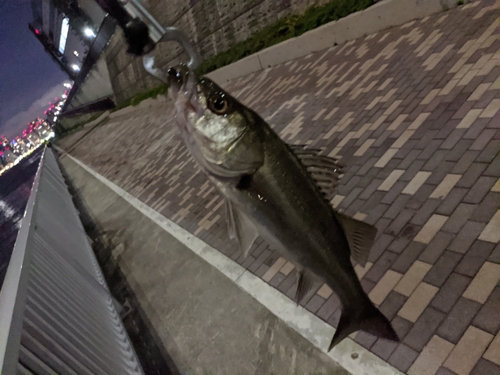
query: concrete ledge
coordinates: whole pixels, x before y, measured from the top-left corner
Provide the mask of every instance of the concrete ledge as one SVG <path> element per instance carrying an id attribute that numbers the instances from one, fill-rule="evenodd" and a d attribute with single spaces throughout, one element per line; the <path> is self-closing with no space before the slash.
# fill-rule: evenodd
<path id="1" fill-rule="evenodd" d="M 149 98 L 142 101 L 138 104 L 134 106 L 130 105 L 121 109 L 111 113 L 109 116 L 111 119 L 129 114 L 139 109 L 144 109 L 160 105 L 168 100 L 166 95 L 159 95 L 155 98 Z"/>
<path id="2" fill-rule="evenodd" d="M 125 269 L 131 285 L 137 285 L 141 302 L 158 332 L 167 332 L 182 358 L 181 362 L 190 364 L 200 374 L 212 373 L 221 374 L 306 374 L 357 375 L 402 375 L 399 371 L 350 339 L 346 339 L 328 353 L 324 352 L 334 332 L 332 327 L 216 250 L 71 156 L 67 155 L 60 159 L 93 215 L 103 228 L 120 233 L 118 240 L 124 241 L 125 251 L 120 255 L 119 264 Z M 107 192 L 100 196 L 99 190 Z"/>
<path id="3" fill-rule="evenodd" d="M 456 0 L 384 0 L 362 11 L 357 12 L 339 20 L 321 26 L 298 37 L 287 40 L 281 43 L 258 52 L 241 60 L 210 73 L 207 76 L 217 82 L 223 84 L 233 79 L 276 66 L 303 56 L 329 48 L 342 43 L 392 27 L 401 25 L 416 19 L 422 18 L 457 6 Z"/>
<path id="4" fill-rule="evenodd" d="M 207 76 L 211 79 L 217 82 L 223 83 L 236 78 L 253 73 L 253 72 L 263 70 L 263 67 L 260 62 L 259 53 L 256 53 L 224 67 L 208 74 Z"/>

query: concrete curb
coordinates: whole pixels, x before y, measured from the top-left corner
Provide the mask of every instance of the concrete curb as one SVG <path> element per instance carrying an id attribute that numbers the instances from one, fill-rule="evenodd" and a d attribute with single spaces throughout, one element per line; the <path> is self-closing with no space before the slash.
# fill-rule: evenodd
<path id="1" fill-rule="evenodd" d="M 110 113 L 109 118 L 111 119 L 125 115 L 133 112 L 138 109 L 144 109 L 159 105 L 160 105 L 168 100 L 166 95 L 159 95 L 155 98 L 149 98 L 144 100 L 138 104 L 134 106 L 130 105 L 114 112 Z"/>
<path id="2" fill-rule="evenodd" d="M 85 164 L 68 153 L 64 153 L 67 157 L 98 180 L 140 212 L 174 237 L 189 249 L 232 281 L 295 331 L 353 375 L 405 375 L 388 363 L 358 344 L 351 338 L 346 338 L 331 351 L 326 353 L 327 348 L 335 329 L 303 307 L 298 305 L 276 289 L 266 283 L 234 261 L 230 259 L 214 248 L 164 216 L 112 182 Z"/>
<path id="3" fill-rule="evenodd" d="M 312 53 L 327 49 L 339 44 L 392 27 L 401 25 L 416 19 L 420 19 L 428 16 L 457 6 L 457 0 L 384 0 L 364 10 L 350 15 L 337 21 L 334 21 L 307 32 L 298 37 L 287 40 L 281 43 L 258 52 L 243 59 L 212 72 L 207 75 L 210 79 L 222 84 L 239 77 L 270 68 Z"/>

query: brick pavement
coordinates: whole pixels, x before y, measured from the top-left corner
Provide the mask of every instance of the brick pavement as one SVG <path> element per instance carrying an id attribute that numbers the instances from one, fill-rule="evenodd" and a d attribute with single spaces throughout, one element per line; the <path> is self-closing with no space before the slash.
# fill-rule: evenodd
<path id="1" fill-rule="evenodd" d="M 376 226 L 379 231 L 366 268 L 355 267 L 363 286 L 370 297 L 391 320 L 402 340 L 400 344 L 390 343 L 362 332 L 353 335 L 354 340 L 402 371 L 414 375 L 428 374 L 497 375 L 500 371 L 500 91 L 500 30 L 498 5 L 491 1 L 481 1 L 384 31 L 230 82 L 227 89 L 262 115 L 287 142 L 323 148 L 325 154 L 339 156 L 347 167 L 332 203 L 339 210 Z M 174 132 L 171 102 L 162 106 L 136 112 L 110 121 L 93 132 L 72 151 L 73 155 L 152 207 L 214 247 L 290 297 L 294 294 L 295 269 L 259 237 L 245 260 L 238 251 L 236 243 L 228 239 L 222 199 L 197 169 L 180 139 Z M 304 307 L 335 327 L 339 317 L 339 301 L 327 286 L 318 285 L 303 301 Z M 71 143 L 75 135 L 62 141 L 63 148 Z"/>

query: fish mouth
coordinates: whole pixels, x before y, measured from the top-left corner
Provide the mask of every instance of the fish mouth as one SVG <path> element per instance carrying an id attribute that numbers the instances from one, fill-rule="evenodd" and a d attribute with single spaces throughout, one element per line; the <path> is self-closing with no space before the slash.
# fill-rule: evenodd
<path id="1" fill-rule="evenodd" d="M 189 112 L 193 112 L 201 116 L 203 112 L 198 99 L 197 86 L 196 79 L 194 73 L 185 66 L 180 65 L 176 67 L 170 68 L 167 72 L 167 82 L 169 86 L 171 95 L 175 103 L 176 113 L 186 120 Z"/>

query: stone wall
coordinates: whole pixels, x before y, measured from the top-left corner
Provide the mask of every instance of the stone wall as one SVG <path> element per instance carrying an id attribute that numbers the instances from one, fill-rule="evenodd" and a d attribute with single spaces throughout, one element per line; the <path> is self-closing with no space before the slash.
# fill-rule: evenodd
<path id="1" fill-rule="evenodd" d="M 300 14 L 313 5 L 325 4 L 328 0 L 144 0 L 143 4 L 154 17 L 164 26 L 175 26 L 184 31 L 196 45 L 202 57 L 207 58 L 226 50 L 233 44 L 244 40 L 260 29 L 289 14 Z M 121 30 L 117 30 L 106 51 L 106 58 L 116 98 L 119 104 L 138 93 L 157 86 L 159 82 L 154 80 L 147 74 L 142 66 L 142 60 L 127 54 Z M 180 61 L 187 61 L 188 57 L 183 55 L 179 46 L 174 43 L 164 43 L 157 48 L 156 54 L 158 66 L 164 67 Z"/>

